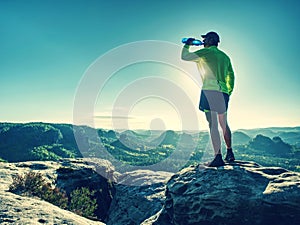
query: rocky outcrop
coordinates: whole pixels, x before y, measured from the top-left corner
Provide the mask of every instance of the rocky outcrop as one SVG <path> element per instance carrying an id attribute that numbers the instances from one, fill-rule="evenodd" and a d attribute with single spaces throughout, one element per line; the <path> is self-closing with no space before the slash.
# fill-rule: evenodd
<path id="1" fill-rule="evenodd" d="M 165 197 L 165 185 L 168 179 L 173 175 L 172 173 L 146 170 L 137 170 L 121 174 L 115 171 L 111 163 L 105 160 L 92 158 L 81 158 L 79 159 L 63 159 L 57 162 L 49 161 L 33 161 L 14 163 L 8 163 L 0 162 L 0 224 L 71 224 L 73 225 L 104 224 L 98 221 L 92 221 L 60 208 L 37 198 L 16 195 L 8 191 L 9 187 L 12 182 L 12 176 L 23 174 L 30 171 L 41 173 L 46 180 L 54 186 L 58 187 L 63 190 L 69 195 L 75 189 L 82 187 L 87 187 L 91 190 L 96 190 L 98 208 L 95 213 L 98 219 L 112 225 L 137 224 L 159 211 L 163 204 Z"/>
<path id="2" fill-rule="evenodd" d="M 163 205 L 165 197 L 165 185 L 168 179 L 173 175 L 172 173 L 157 171 L 156 172 L 148 170 L 137 170 L 129 172 L 122 174 L 119 178 L 119 182 L 116 186 L 116 193 L 111 205 L 108 215 L 107 225 L 123 225 L 127 224 L 134 225 L 138 225 L 147 218 L 156 213 L 160 210 Z"/>
<path id="3" fill-rule="evenodd" d="M 41 173 L 46 180 L 53 185 L 62 189 L 68 194 L 75 189 L 82 187 L 87 187 L 92 190 L 96 190 L 96 196 L 98 205 L 98 209 L 95 213 L 98 219 L 103 220 L 107 217 L 107 213 L 114 194 L 114 188 L 112 184 L 117 177 L 113 167 L 108 161 L 99 159 L 64 159 L 58 162 L 46 161 L 40 162 L 0 163 L 0 223 L 23 224 L 36 224 L 40 223 L 49 224 L 102 224 L 104 223 L 89 220 L 68 211 L 59 208 L 51 204 L 36 198 L 32 198 L 21 196 L 8 192 L 10 184 L 12 183 L 12 176 L 23 174 L 27 172 L 32 171 Z"/>
<path id="4" fill-rule="evenodd" d="M 196 167 L 188 167 L 175 174 L 159 171 L 137 170 L 121 174 L 116 172 L 109 161 L 98 159 L 64 159 L 57 162 L 48 161 L 40 162 L 0 163 L 0 224 L 104 224 L 99 221 L 94 221 L 84 218 L 39 199 L 18 195 L 8 192 L 9 186 L 12 182 L 12 176 L 30 171 L 40 172 L 53 186 L 57 186 L 69 193 L 79 187 L 87 187 L 97 191 L 97 202 L 101 208 L 96 216 L 108 225 L 136 225 L 140 224 L 147 225 L 242 225 L 271 225 L 299 224 L 300 218 L 299 204 L 300 200 L 300 174 L 276 167 L 263 167 L 255 163 L 239 161 L 217 168 L 209 168 L 201 165 Z"/>
<path id="5" fill-rule="evenodd" d="M 159 212 L 143 222 L 142 225 L 198 225 L 202 224 L 209 225 L 273 225 L 287 225 L 300 223 L 300 174 L 276 167 L 262 167 L 255 163 L 239 161 L 219 168 L 209 168 L 204 166 L 194 167 L 189 167 L 176 174 L 168 181 L 166 189 L 166 199 L 162 208 Z"/>

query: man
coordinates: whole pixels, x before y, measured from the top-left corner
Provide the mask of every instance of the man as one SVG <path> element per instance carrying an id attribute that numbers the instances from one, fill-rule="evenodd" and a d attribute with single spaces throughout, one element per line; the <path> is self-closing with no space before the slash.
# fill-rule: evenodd
<path id="1" fill-rule="evenodd" d="M 201 49 L 194 52 L 190 52 L 189 49 L 195 39 L 189 38 L 183 48 L 181 57 L 183 60 L 196 62 L 203 82 L 199 106 L 199 109 L 205 113 L 209 126 L 211 139 L 215 155 L 215 158 L 207 166 L 214 167 L 222 166 L 225 164 L 222 158 L 221 147 L 221 141 L 218 126 L 219 123 L 223 133 L 223 134 L 227 149 L 225 161 L 233 162 L 235 159 L 232 149 L 232 143 L 231 132 L 227 120 L 227 113 L 229 98 L 233 90 L 234 84 L 234 74 L 230 59 L 225 53 L 218 49 L 218 44 L 220 41 L 219 35 L 215 32 L 209 32 L 206 34 L 201 36 L 203 39 L 204 48 Z"/>

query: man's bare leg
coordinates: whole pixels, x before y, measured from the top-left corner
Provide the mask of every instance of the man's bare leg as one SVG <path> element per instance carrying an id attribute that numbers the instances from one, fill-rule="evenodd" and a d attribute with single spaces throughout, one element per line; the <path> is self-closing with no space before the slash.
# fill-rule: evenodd
<path id="1" fill-rule="evenodd" d="M 218 127 L 218 117 L 216 112 L 206 112 L 206 118 L 209 124 L 210 132 L 211 139 L 215 155 L 214 159 L 207 165 L 210 167 L 217 167 L 222 166 L 225 164 L 222 158 L 221 149 L 221 141 L 219 132 Z"/>
<path id="2" fill-rule="evenodd" d="M 227 146 L 227 151 L 225 159 L 227 161 L 231 161 L 231 162 L 235 160 L 234 154 L 232 150 L 232 136 L 231 131 L 228 124 L 227 119 L 227 113 L 223 113 L 225 114 L 218 114 L 219 123 L 222 129 L 223 134 L 226 146 Z"/>
<path id="3" fill-rule="evenodd" d="M 205 113 L 206 117 L 207 121 L 208 121 L 209 125 L 210 134 L 213 147 L 215 155 L 220 154 L 221 154 L 221 143 L 220 136 L 218 128 L 218 117 L 216 112 L 207 112 Z"/>
<path id="4" fill-rule="evenodd" d="M 227 146 L 227 149 L 231 149 L 232 145 L 232 136 L 231 131 L 228 124 L 227 119 L 227 113 L 223 113 L 225 114 L 218 114 L 219 123 L 221 127 L 223 134 L 226 146 Z"/>

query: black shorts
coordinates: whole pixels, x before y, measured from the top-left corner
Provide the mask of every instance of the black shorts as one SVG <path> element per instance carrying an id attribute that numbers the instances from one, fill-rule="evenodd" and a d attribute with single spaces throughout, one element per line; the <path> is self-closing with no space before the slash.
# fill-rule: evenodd
<path id="1" fill-rule="evenodd" d="M 218 114 L 222 114 L 226 112 L 227 112 L 229 99 L 229 95 L 225 93 L 217 91 L 209 90 L 202 90 L 201 93 L 199 107 L 200 110 L 205 112 L 214 111 L 218 113 Z"/>

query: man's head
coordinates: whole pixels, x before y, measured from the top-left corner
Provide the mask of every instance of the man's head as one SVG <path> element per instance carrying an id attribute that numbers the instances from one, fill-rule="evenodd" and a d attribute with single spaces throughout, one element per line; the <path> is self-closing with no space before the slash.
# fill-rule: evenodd
<path id="1" fill-rule="evenodd" d="M 218 44 L 220 41 L 219 35 L 215 32 L 208 32 L 207 34 L 203 35 L 200 36 L 203 38 L 204 38 L 203 43 L 204 43 L 204 47 L 214 46 L 218 46 Z"/>

